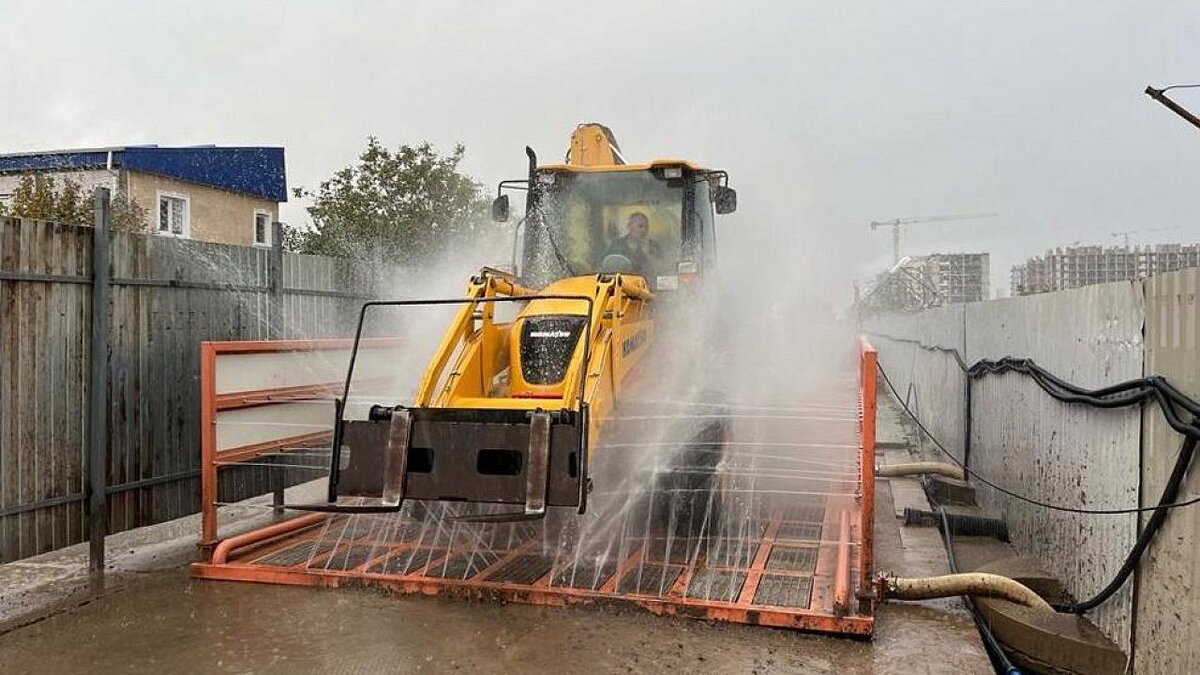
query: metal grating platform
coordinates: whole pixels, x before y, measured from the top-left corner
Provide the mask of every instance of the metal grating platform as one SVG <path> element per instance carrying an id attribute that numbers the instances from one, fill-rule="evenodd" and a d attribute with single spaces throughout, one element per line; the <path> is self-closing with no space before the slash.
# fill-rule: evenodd
<path id="1" fill-rule="evenodd" d="M 487 577 L 489 581 L 519 584 L 531 584 L 549 573 L 553 565 L 553 559 L 549 557 L 535 554 L 521 555 L 508 562 Z"/>
<path id="2" fill-rule="evenodd" d="M 369 516 L 324 516 L 286 536 L 238 551 L 223 563 L 196 564 L 194 572 L 198 577 L 306 585 L 374 584 L 401 592 L 438 593 L 560 605 L 602 600 L 629 601 L 655 612 L 840 633 L 870 634 L 871 616 L 838 616 L 814 601 L 814 588 L 822 588 L 819 599 L 825 603 L 834 593 L 833 565 L 838 542 L 820 541 L 834 520 L 826 503 L 790 510 L 778 509 L 766 522 L 758 539 L 716 538 L 704 541 L 652 538 L 633 541 L 625 558 L 610 556 L 600 561 L 576 560 L 565 566 L 551 553 L 540 549 L 541 541 L 530 532 L 491 532 L 491 538 L 467 537 L 438 530 L 421 531 L 402 522 L 388 527 Z M 824 523 L 800 522 L 784 518 L 785 514 L 820 520 Z M 785 539 L 785 535 L 802 538 L 804 544 Z"/>
<path id="3" fill-rule="evenodd" d="M 729 602 L 734 602 L 740 594 L 747 576 L 744 572 L 735 572 L 710 568 L 699 569 L 692 577 L 685 593 L 686 597 Z"/>
<path id="4" fill-rule="evenodd" d="M 660 614 L 868 637 L 873 631 L 872 561 L 873 555 L 874 351 L 864 342 L 858 379 L 834 382 L 818 399 L 785 409 L 748 403 L 730 415 L 734 427 L 721 464 L 729 477 L 717 510 L 711 497 L 702 518 L 692 505 L 685 510 L 665 509 L 672 517 L 654 529 L 649 524 L 658 512 L 653 491 L 611 489 L 607 498 L 632 505 L 622 519 L 603 519 L 604 511 L 589 510 L 590 524 L 567 512 L 564 519 L 502 524 L 469 523 L 447 503 L 407 503 L 402 513 L 346 515 L 310 513 L 225 539 L 217 537 L 216 471 L 225 465 L 254 458 L 257 448 L 218 449 L 210 436 L 202 444 L 205 493 L 202 538 L 207 560 L 192 566 L 194 577 L 290 585 L 374 587 L 406 594 L 438 595 L 559 606 L 595 603 L 625 603 Z M 214 411 L 224 404 L 214 399 L 206 414 L 207 426 L 215 426 Z M 640 443 L 608 447 L 609 452 L 634 452 Z M 680 533 L 699 524 L 701 533 Z M 210 390 L 215 376 L 206 368 Z"/>
<path id="5" fill-rule="evenodd" d="M 818 547 L 796 547 L 777 544 L 772 549 L 765 566 L 766 570 L 781 570 L 811 575 L 815 569 L 818 553 Z"/>
<path id="6" fill-rule="evenodd" d="M 807 606 L 810 601 L 810 595 L 812 588 L 812 579 L 808 577 L 799 577 L 771 574 L 763 574 L 754 597 L 754 602 L 759 605 L 785 607 Z"/>

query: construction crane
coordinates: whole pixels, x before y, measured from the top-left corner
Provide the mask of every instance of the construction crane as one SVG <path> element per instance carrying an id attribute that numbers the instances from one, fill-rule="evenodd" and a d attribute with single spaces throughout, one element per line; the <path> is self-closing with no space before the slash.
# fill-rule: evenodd
<path id="1" fill-rule="evenodd" d="M 1123 238 L 1123 246 L 1127 251 L 1130 246 L 1130 234 L 1169 231 L 1179 229 L 1177 225 L 1172 227 L 1164 227 L 1140 229 L 1136 229 L 1112 232 L 1109 236 Z"/>
<path id="2" fill-rule="evenodd" d="M 893 265 L 901 260 L 901 226 L 923 223 L 956 221 L 996 217 L 997 213 L 980 213 L 978 214 L 959 214 L 898 218 L 881 221 L 871 221 L 870 226 L 873 231 L 883 227 L 891 227 L 893 236 Z"/>

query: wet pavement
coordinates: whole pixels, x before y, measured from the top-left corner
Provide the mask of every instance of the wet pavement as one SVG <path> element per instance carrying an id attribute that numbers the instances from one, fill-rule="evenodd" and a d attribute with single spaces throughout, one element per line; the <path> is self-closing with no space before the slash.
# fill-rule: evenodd
<path id="1" fill-rule="evenodd" d="M 54 554 L 0 567 L 0 640 L 0 673 L 401 673 L 416 672 L 691 673 L 986 673 L 991 671 L 971 620 L 957 599 L 879 606 L 875 639 L 869 642 L 813 635 L 784 630 L 653 616 L 642 611 L 600 606 L 554 608 L 392 595 L 369 589 L 317 589 L 189 579 L 185 563 L 195 555 L 194 538 L 186 537 L 150 544 L 146 534 L 128 533 L 112 538 L 116 561 L 103 589 L 90 588 L 78 574 L 79 552 Z M 898 525 L 891 480 L 877 483 L 876 550 L 878 569 L 908 575 L 944 573 L 945 558 L 936 534 Z M 19 582 L 37 573 L 49 580 L 39 586 Z M 192 523 L 175 523 L 172 535 L 188 531 Z M 880 439 L 892 429 L 881 423 Z"/>
<path id="2" fill-rule="evenodd" d="M 879 606 L 875 641 L 865 642 L 773 629 L 652 616 L 643 612 L 604 607 L 553 608 L 388 595 L 372 590 L 334 590 L 194 580 L 179 565 L 151 572 L 118 574 L 109 580 L 107 589 L 85 604 L 73 603 L 47 617 L 13 629 L 0 636 L 0 663 L 5 673 L 287 673 L 521 672 L 588 673 L 666 672 L 765 673 L 983 673 L 990 672 L 973 626 L 957 600 Z M 880 567 L 896 571 L 936 564 L 938 551 L 916 552 L 902 546 L 887 484 L 881 484 L 877 535 Z"/>
<path id="3" fill-rule="evenodd" d="M 190 580 L 180 569 L 146 575 L 91 603 L 13 631 L 0 638 L 0 662 L 12 673 L 186 673 L 580 672 L 861 673 L 980 672 L 982 656 L 967 617 L 924 606 L 889 606 L 881 608 L 875 643 L 808 635 L 781 630 L 655 617 L 641 612 L 599 608 L 552 608 L 389 596 L 370 591 L 331 590 Z"/>

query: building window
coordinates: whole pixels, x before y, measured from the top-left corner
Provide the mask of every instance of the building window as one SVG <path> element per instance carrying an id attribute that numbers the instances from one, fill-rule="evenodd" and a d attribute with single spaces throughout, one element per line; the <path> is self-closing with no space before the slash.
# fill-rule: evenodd
<path id="1" fill-rule="evenodd" d="M 271 214 L 259 211 L 254 213 L 254 222 L 253 241 L 255 246 L 272 246 L 272 231 Z"/>
<path id="2" fill-rule="evenodd" d="M 190 206 L 188 197 L 183 194 L 158 192 L 158 201 L 157 232 L 162 235 L 186 238 L 190 236 L 189 212 Z"/>

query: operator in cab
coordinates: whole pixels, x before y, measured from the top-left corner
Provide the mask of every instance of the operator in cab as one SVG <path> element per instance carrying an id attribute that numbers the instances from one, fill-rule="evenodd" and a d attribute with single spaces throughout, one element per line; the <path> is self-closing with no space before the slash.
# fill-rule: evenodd
<path id="1" fill-rule="evenodd" d="M 654 262 L 662 256 L 661 246 L 649 237 L 649 218 L 643 211 L 635 211 L 629 215 L 626 225 L 626 234 L 613 241 L 604 258 L 610 261 L 612 256 L 621 256 L 628 260 L 631 270 L 618 270 L 640 275 L 652 279 Z"/>

